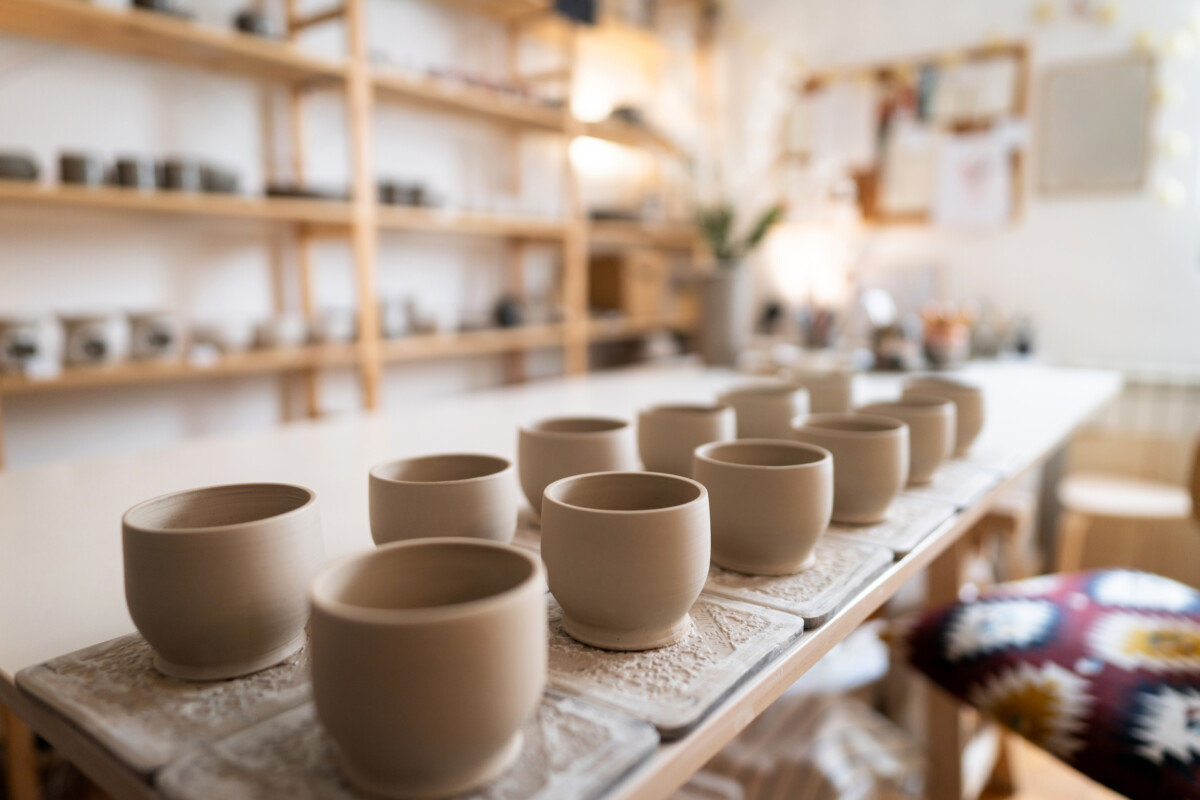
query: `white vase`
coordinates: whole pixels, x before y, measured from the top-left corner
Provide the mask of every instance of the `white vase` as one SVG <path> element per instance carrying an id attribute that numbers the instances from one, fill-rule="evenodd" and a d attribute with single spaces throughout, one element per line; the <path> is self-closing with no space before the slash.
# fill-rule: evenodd
<path id="1" fill-rule="evenodd" d="M 698 349 L 705 362 L 710 365 L 733 366 L 748 343 L 752 327 L 752 282 L 748 269 L 739 264 L 719 266 L 701 278 L 701 316 L 698 334 Z"/>

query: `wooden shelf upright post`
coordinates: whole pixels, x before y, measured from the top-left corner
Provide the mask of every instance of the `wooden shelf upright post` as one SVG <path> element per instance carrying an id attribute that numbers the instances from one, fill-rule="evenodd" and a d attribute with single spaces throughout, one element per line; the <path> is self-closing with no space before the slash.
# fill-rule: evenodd
<path id="1" fill-rule="evenodd" d="M 586 211 L 583 204 L 580 176 L 571 158 L 570 148 L 573 141 L 584 132 L 583 124 L 572 113 L 570 100 L 575 87 L 574 82 L 579 54 L 579 41 L 577 23 L 564 21 L 564 61 L 568 90 L 567 99 L 564 105 L 565 153 L 566 229 L 563 248 L 563 296 L 565 333 L 564 370 L 567 374 L 584 373 L 588 367 L 588 251 Z"/>

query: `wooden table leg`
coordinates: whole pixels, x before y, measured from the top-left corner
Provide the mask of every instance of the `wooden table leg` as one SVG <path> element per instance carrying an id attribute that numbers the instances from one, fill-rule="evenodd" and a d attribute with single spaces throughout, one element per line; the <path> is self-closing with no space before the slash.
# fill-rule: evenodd
<path id="1" fill-rule="evenodd" d="M 8 797 L 12 800 L 41 800 L 41 784 L 38 772 L 34 734 L 17 715 L 5 707 L 1 707 L 6 722 L 5 753 L 5 765 Z"/>

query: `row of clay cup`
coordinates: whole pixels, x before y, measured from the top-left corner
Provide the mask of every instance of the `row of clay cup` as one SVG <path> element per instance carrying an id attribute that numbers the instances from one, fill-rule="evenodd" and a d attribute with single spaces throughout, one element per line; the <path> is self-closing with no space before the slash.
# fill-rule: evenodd
<path id="1" fill-rule="evenodd" d="M 487 783 L 509 767 L 521 749 L 520 728 L 536 709 L 547 677 L 545 584 L 563 607 L 565 631 L 585 643 L 609 649 L 649 649 L 677 642 L 691 628 L 688 612 L 703 587 L 710 559 L 739 570 L 771 574 L 803 570 L 836 508 L 834 457 L 828 449 L 785 439 L 734 440 L 732 409 L 714 406 L 698 411 L 649 409 L 640 416 L 643 459 L 654 464 L 656 418 L 697 413 L 720 428 L 713 439 L 692 449 L 694 477 L 636 471 L 632 428 L 625 421 L 561 419 L 524 427 L 519 438 L 521 484 L 548 481 L 540 493 L 543 567 L 533 552 L 508 545 L 516 526 L 517 504 L 512 462 L 491 455 L 439 455 L 382 464 L 370 471 L 371 534 L 380 547 L 325 566 L 316 497 L 304 487 L 279 484 L 217 486 L 159 497 L 129 509 L 123 520 L 126 595 L 132 619 L 153 649 L 160 672 L 188 680 L 228 679 L 275 665 L 302 648 L 311 611 L 309 643 L 315 705 L 348 780 L 366 792 L 397 797 L 450 795 Z M 576 471 L 555 480 L 550 470 Z"/>

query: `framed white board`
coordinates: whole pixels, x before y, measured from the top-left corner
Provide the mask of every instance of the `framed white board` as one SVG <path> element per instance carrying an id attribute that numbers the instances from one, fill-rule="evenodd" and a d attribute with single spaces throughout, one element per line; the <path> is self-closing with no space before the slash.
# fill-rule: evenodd
<path id="1" fill-rule="evenodd" d="M 1139 191 L 1145 183 L 1150 151 L 1150 121 L 1154 87 L 1154 61 L 1150 56 L 1136 55 L 1118 59 L 1049 68 L 1044 79 L 1038 141 L 1038 188 L 1042 194 L 1073 194 L 1103 192 Z"/>

